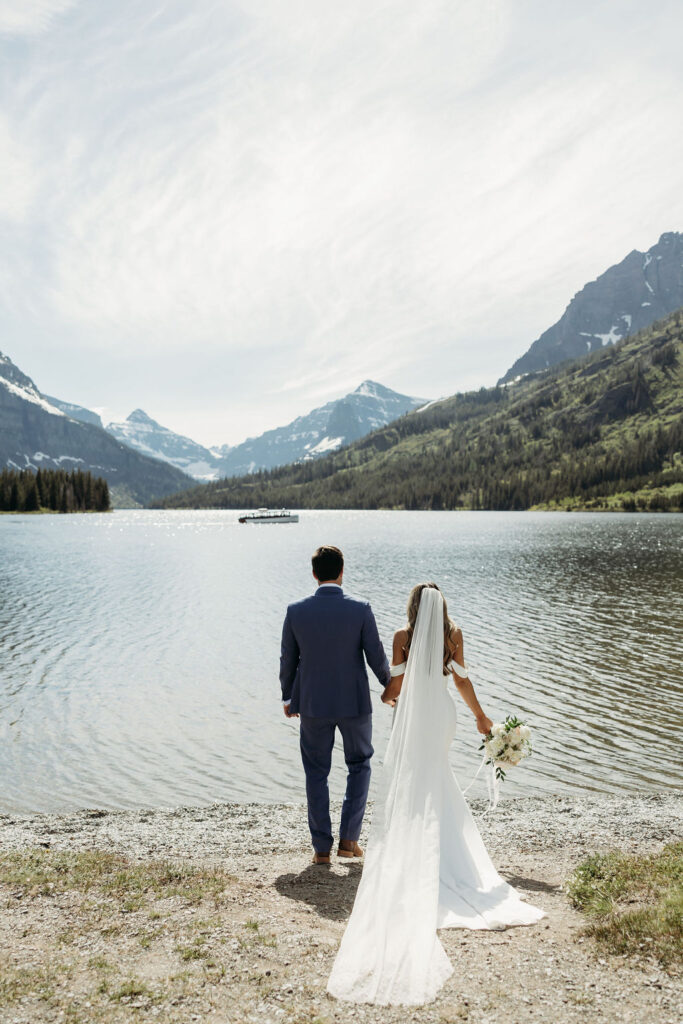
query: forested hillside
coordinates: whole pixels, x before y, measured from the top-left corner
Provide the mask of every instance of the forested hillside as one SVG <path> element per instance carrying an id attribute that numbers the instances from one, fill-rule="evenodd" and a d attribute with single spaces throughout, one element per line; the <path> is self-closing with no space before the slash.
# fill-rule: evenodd
<path id="1" fill-rule="evenodd" d="M 516 383 L 458 395 L 410 414 L 325 459 L 201 486 L 159 502 L 160 507 L 205 507 L 246 508 L 266 505 L 299 508 L 509 509 L 546 508 L 683 509 L 683 310 L 616 344 L 606 347 L 581 360 L 527 376 Z"/>

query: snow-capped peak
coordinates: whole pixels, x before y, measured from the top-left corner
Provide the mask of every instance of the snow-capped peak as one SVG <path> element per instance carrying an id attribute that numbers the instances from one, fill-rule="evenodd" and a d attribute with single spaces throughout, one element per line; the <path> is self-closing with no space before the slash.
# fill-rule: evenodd
<path id="1" fill-rule="evenodd" d="M 388 393 L 388 389 L 374 381 L 370 380 L 365 380 L 357 387 L 353 393 L 354 394 L 370 397 L 382 397 Z"/>
<path id="2" fill-rule="evenodd" d="M 51 415 L 61 417 L 65 414 L 49 402 L 41 393 L 32 380 L 17 367 L 10 358 L 0 353 L 0 384 L 12 395 L 34 405 L 40 406 L 43 410 Z"/>
<path id="3" fill-rule="evenodd" d="M 144 410 L 137 408 L 121 423 L 109 423 L 105 429 L 120 441 L 146 455 L 165 461 L 193 477 L 206 480 L 215 479 L 218 475 L 218 460 L 212 452 L 198 443 L 163 426 L 153 419 Z"/>
<path id="4" fill-rule="evenodd" d="M 426 400 L 400 394 L 377 382 L 368 379 L 362 382 L 354 391 L 298 417 L 289 424 L 266 432 L 226 451 L 221 463 L 221 475 L 235 476 L 290 463 L 318 458 L 365 436 L 410 411 L 425 404 Z"/>
<path id="5" fill-rule="evenodd" d="M 127 418 L 127 422 L 134 423 L 140 423 L 158 425 L 145 411 L 140 408 L 137 408 L 131 412 Z"/>

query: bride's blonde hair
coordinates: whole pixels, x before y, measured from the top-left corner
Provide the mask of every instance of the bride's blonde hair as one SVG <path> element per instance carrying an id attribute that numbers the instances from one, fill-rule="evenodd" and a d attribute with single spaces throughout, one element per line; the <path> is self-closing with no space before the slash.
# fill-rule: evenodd
<path id="1" fill-rule="evenodd" d="M 405 647 L 406 651 L 409 651 L 417 618 L 422 592 L 426 589 L 434 589 L 441 593 L 443 601 L 444 631 L 444 653 L 443 657 L 444 675 L 449 674 L 446 666 L 453 656 L 456 649 L 456 642 L 455 637 L 457 627 L 449 617 L 445 598 L 435 582 L 426 582 L 416 585 L 411 591 L 407 607 L 408 623 L 406 629 L 408 637 Z"/>

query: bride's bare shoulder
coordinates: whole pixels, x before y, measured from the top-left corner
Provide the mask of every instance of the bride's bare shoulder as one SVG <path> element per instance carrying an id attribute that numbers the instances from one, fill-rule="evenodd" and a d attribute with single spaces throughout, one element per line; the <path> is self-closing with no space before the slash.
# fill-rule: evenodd
<path id="1" fill-rule="evenodd" d="M 456 625 L 453 626 L 448 637 L 448 646 L 452 654 L 455 654 L 462 649 L 463 643 L 463 637 L 461 629 Z"/>
<path id="2" fill-rule="evenodd" d="M 396 631 L 394 635 L 393 644 L 393 659 L 396 664 L 402 661 L 408 646 L 409 638 L 407 629 L 403 628 Z"/>

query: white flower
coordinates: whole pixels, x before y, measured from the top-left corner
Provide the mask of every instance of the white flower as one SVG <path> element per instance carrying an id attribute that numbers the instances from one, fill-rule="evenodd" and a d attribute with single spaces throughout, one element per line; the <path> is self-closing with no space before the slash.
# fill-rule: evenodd
<path id="1" fill-rule="evenodd" d="M 531 731 L 529 727 L 524 724 L 520 729 L 520 735 L 523 740 L 529 740 L 531 736 Z"/>
<path id="2" fill-rule="evenodd" d="M 504 725 L 501 723 L 495 723 L 492 727 L 491 731 L 494 737 L 500 736 L 504 731 Z"/>
<path id="3" fill-rule="evenodd" d="M 504 748 L 504 744 L 500 737 L 496 737 L 486 743 L 486 751 L 488 756 L 495 759 L 499 756 Z"/>

